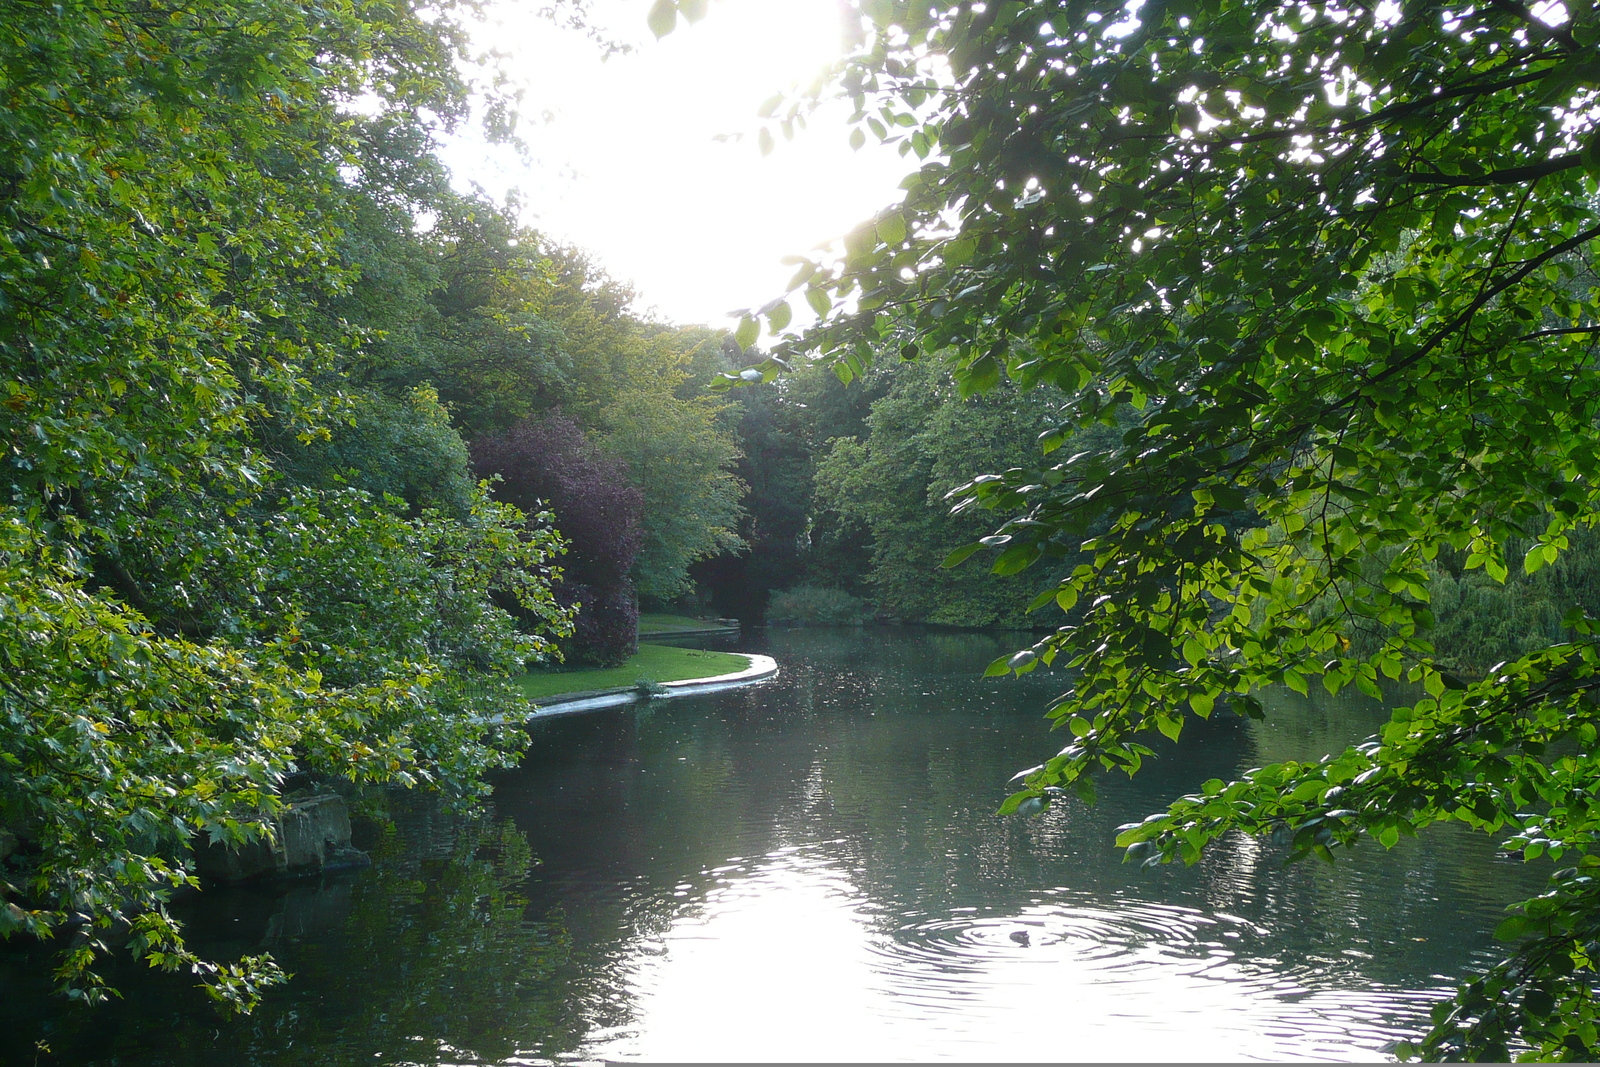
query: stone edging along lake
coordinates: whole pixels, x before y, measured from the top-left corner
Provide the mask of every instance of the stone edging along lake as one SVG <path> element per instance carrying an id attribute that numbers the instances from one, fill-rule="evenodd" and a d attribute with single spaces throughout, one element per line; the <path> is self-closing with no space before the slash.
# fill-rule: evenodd
<path id="1" fill-rule="evenodd" d="M 698 695 L 744 686 L 776 676 L 779 667 L 773 657 L 749 653 L 735 653 L 749 659 L 749 666 L 741 671 L 703 678 L 660 683 L 648 693 L 637 686 L 631 686 L 563 695 L 540 702 L 528 721 L 622 705 L 649 698 L 659 699 Z"/>

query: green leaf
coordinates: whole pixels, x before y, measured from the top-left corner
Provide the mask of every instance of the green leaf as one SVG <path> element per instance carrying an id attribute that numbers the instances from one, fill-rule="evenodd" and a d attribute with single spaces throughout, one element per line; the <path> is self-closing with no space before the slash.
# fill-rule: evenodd
<path id="1" fill-rule="evenodd" d="M 1030 670 L 1036 665 L 1038 657 L 1032 650 L 1022 650 L 1012 655 L 1008 660 L 1007 665 L 1010 670 L 1019 673 Z"/>
<path id="2" fill-rule="evenodd" d="M 1041 549 L 1037 544 L 1026 543 L 1010 546 L 997 558 L 991 569 L 992 573 L 1003 576 L 1018 573 L 1030 566 L 1041 557 Z"/>
<path id="3" fill-rule="evenodd" d="M 1023 802 L 1034 798 L 1034 793 L 1025 790 L 1012 794 L 1005 799 L 996 814 L 1007 815 L 1015 814 Z"/>
<path id="4" fill-rule="evenodd" d="M 946 569 L 953 568 L 957 566 L 983 547 L 982 542 L 973 542 L 956 549 L 947 555 L 940 565 Z"/>
<path id="5" fill-rule="evenodd" d="M 1159 853 L 1154 844 L 1148 841 L 1135 841 L 1125 846 L 1124 862 L 1147 863 L 1159 858 Z"/>
<path id="6" fill-rule="evenodd" d="M 1543 1018 L 1549 1016 L 1553 1011 L 1556 1004 L 1555 999 L 1547 989 L 1535 988 L 1527 993 L 1523 1000 L 1523 1010 L 1536 1017 Z"/>
<path id="7" fill-rule="evenodd" d="M 960 391 L 963 398 L 989 391 L 998 384 L 1000 377 L 1000 367 L 998 361 L 987 354 L 964 368 L 960 376 Z"/>
<path id="8" fill-rule="evenodd" d="M 769 329 L 775 334 L 788 326 L 792 318 L 792 311 L 788 303 L 780 303 L 768 313 L 767 318 Z"/>
<path id="9" fill-rule="evenodd" d="M 1527 918 L 1521 915 L 1513 915 L 1504 920 L 1496 926 L 1493 935 L 1497 940 L 1508 941 L 1517 940 L 1529 932 L 1530 924 Z"/>
<path id="10" fill-rule="evenodd" d="M 661 38 L 672 32 L 675 27 L 678 10 L 675 0 L 655 0 L 647 15 L 647 25 L 657 39 Z"/>
<path id="11" fill-rule="evenodd" d="M 734 342 L 739 345 L 741 349 L 748 349 L 760 337 L 760 325 L 754 317 L 747 315 L 742 317 L 733 335 Z"/>
<path id="12" fill-rule="evenodd" d="M 886 216 L 878 221 L 876 228 L 877 235 L 881 241 L 888 245 L 898 245 L 905 240 L 907 231 L 905 219 L 902 215 L 895 213 Z"/>
<path id="13" fill-rule="evenodd" d="M 950 241 L 940 246 L 939 253 L 945 265 L 953 267 L 958 266 L 970 260 L 976 251 L 977 246 L 975 241 L 967 238 L 958 238 Z"/>

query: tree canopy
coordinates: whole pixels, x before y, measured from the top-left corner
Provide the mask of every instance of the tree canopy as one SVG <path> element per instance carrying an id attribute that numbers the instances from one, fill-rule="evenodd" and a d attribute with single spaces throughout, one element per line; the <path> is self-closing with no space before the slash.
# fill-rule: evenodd
<path id="1" fill-rule="evenodd" d="M 949 374 L 937 364 L 921 361 L 878 370 L 891 380 L 887 394 L 873 404 L 863 439 L 836 437 L 817 466 L 814 491 L 822 504 L 837 513 L 840 526 L 866 528 L 871 565 L 867 580 L 880 614 L 941 624 L 966 626 L 1007 625 L 1024 629 L 1031 623 L 1023 610 L 1031 597 L 1054 575 L 1032 572 L 997 579 L 972 568 L 942 572 L 938 565 L 952 547 L 989 533 L 989 517 L 980 511 L 950 515 L 945 494 L 970 479 L 972 470 L 1003 469 L 1030 457 L 1037 435 L 1056 422 L 1050 396 L 1040 391 L 1020 391 L 1004 383 L 985 395 L 959 400 Z"/>
<path id="2" fill-rule="evenodd" d="M 1192 0 L 913 3 L 861 0 L 859 44 L 818 90 L 854 101 L 858 143 L 873 135 L 923 159 L 900 202 L 846 236 L 838 256 L 799 262 L 793 290 L 823 317 L 799 335 L 782 300 L 746 317 L 738 340 L 774 335 L 769 376 L 806 354 L 829 361 L 848 379 L 875 357 L 945 353 L 964 392 L 987 392 L 1003 378 L 1064 393 L 1064 416 L 1029 465 L 981 473 L 956 494 L 959 505 L 998 511 L 994 533 L 951 559 L 994 548 L 998 575 L 1057 560 L 1069 573 L 1033 606 L 1066 611 L 1062 626 L 991 670 L 1071 669 L 1072 687 L 1050 711 L 1071 742 L 1027 774 L 1004 810 L 1037 810 L 1068 790 L 1090 796 L 1096 771 L 1137 770 L 1155 733 L 1176 737 L 1188 715 L 1263 714 L 1256 692 L 1270 684 L 1411 694 L 1379 736 L 1327 758 L 1274 764 L 1184 798 L 1119 838 L 1135 861 L 1195 861 L 1207 843 L 1233 831 L 1269 836 L 1322 859 L 1370 837 L 1386 847 L 1430 823 L 1453 819 L 1507 837 L 1511 847 L 1560 861 L 1549 890 L 1503 924 L 1514 954 L 1435 1012 L 1436 1028 L 1410 1055 L 1490 1059 L 1524 1046 L 1541 1057 L 1593 1059 L 1598 1051 L 1590 984 L 1600 963 L 1595 790 L 1600 787 L 1599 621 L 1572 605 L 1560 634 L 1469 681 L 1440 669 L 1431 646 L 1430 577 L 1444 564 L 1498 581 L 1550 565 L 1595 518 L 1600 445 L 1595 268 L 1599 19 L 1591 6 L 1501 1 L 1385 4 Z M 1105 446 L 1056 450 L 1081 427 L 1128 421 Z M 780 133 L 803 119 L 815 93 L 768 106 Z"/>
<path id="3" fill-rule="evenodd" d="M 550 594 L 560 537 L 486 495 L 468 476 L 465 449 L 432 388 L 362 393 L 351 374 L 385 323 L 354 313 L 363 269 L 386 262 L 360 239 L 387 231 L 420 254 L 412 215 L 445 195 L 432 140 L 466 109 L 462 40 L 450 19 L 391 4 L 82 3 L 9 5 L 0 42 L 0 427 L 6 447 L 0 490 L 0 935 L 60 936 L 62 988 L 90 1000 L 103 996 L 95 961 L 118 938 L 154 966 L 192 969 L 223 1003 L 247 1007 L 279 974 L 264 956 L 222 964 L 194 956 L 164 907 L 172 891 L 194 884 L 194 845 L 263 837 L 293 789 L 317 783 L 425 783 L 468 798 L 483 789 L 482 773 L 514 757 L 520 741 L 488 714 L 518 697 L 505 678 L 550 651 L 570 619 Z M 492 590 L 526 612 L 524 629 L 489 598 Z"/>
<path id="4" fill-rule="evenodd" d="M 468 803 L 527 744 L 515 714 L 528 706 L 508 677 L 556 657 L 583 597 L 556 595 L 566 543 L 541 498 L 518 511 L 473 477 L 467 443 L 565 403 L 611 451 L 604 491 L 634 500 L 645 477 L 661 478 L 651 498 L 677 510 L 651 578 L 672 589 L 691 559 L 731 540 L 739 487 L 727 470 L 735 451 L 714 399 L 686 395 L 688 377 L 709 375 L 704 340 L 633 312 L 631 291 L 514 221 L 515 209 L 454 191 L 435 147 L 479 95 L 496 135 L 512 116 L 492 84 L 477 84 L 459 6 L 341 0 L 330 3 L 11 3 L 0 28 L 0 639 L 0 936 L 58 937 L 62 991 L 93 1001 L 106 995 L 96 962 L 117 943 L 155 966 L 192 970 L 226 1007 L 249 1007 L 281 974 L 264 955 L 226 962 L 198 958 L 165 907 L 173 892 L 196 885 L 194 848 L 263 838 L 297 792 L 418 784 Z M 634 446 L 655 431 L 688 443 L 674 482 Z"/>

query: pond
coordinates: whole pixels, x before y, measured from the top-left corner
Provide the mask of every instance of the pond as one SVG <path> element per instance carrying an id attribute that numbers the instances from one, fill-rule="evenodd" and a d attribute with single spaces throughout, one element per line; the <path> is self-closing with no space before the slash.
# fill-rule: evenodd
<path id="1" fill-rule="evenodd" d="M 282 889 L 210 890 L 182 906 L 196 942 L 209 952 L 271 951 L 296 977 L 247 1020 L 222 1020 L 180 979 L 126 967 L 112 975 L 125 998 L 92 1012 L 50 998 L 38 951 L 10 944 L 0 960 L 0 1062 L 89 1064 L 508 1063 L 608 1060 L 1374 1060 L 1385 1043 L 1423 1028 L 1428 1008 L 1465 974 L 1498 958 L 1490 933 L 1506 904 L 1539 891 L 1548 869 L 1496 855 L 1493 839 L 1442 826 L 1389 852 L 1364 845 L 1337 864 L 1284 865 L 1282 850 L 1245 838 L 1224 842 L 1193 869 L 1122 865 L 1113 830 L 1208 780 L 1281 758 L 1320 756 L 1370 732 L 1385 713 L 1368 701 L 1277 699 L 1270 722 L 1197 721 L 1135 780 L 1104 779 L 1096 806 L 1071 803 L 1029 820 L 994 815 L 1010 775 L 1060 747 L 1040 716 L 1059 679 L 981 680 L 975 675 L 1016 638 L 1005 635 L 874 629 L 757 631 L 743 646 L 778 658 L 781 676 L 759 687 L 543 721 L 524 766 L 498 780 L 492 812 L 461 816 L 413 797 L 396 800 L 370 872 Z"/>

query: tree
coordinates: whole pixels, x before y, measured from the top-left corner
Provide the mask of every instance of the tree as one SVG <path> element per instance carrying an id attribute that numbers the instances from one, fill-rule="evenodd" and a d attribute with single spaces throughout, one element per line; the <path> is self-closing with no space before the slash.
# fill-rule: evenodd
<path id="1" fill-rule="evenodd" d="M 0 663 L 0 832 L 6 863 L 0 883 L 0 935 L 62 936 L 61 987 L 89 1001 L 105 996 L 95 965 L 118 927 L 135 955 L 158 967 L 191 969 L 226 1006 L 246 1007 L 280 975 L 265 956 L 224 963 L 196 957 L 165 907 L 173 890 L 196 884 L 192 848 L 205 841 L 236 845 L 269 834 L 288 782 L 429 785 L 468 799 L 526 743 L 504 716 L 521 698 L 505 677 L 550 649 L 569 621 L 549 591 L 560 540 L 468 479 L 463 448 L 429 389 L 363 395 L 349 377 L 380 325 L 341 315 L 362 271 L 355 233 L 372 217 L 403 218 L 438 185 L 432 142 L 466 107 L 461 30 L 446 11 L 400 3 L 69 3 L 8 5 L 0 43 L 0 351 Z M 490 594 L 515 602 L 533 624 L 519 630 Z M 390 464 L 389 447 L 402 449 L 413 470 Z"/>
<path id="2" fill-rule="evenodd" d="M 449 415 L 431 388 L 422 384 L 400 399 L 378 392 L 348 392 L 344 418 L 330 428 L 327 436 L 281 452 L 274 465 L 299 484 L 330 486 L 348 483 L 367 492 L 374 498 L 397 497 L 413 510 L 432 508 L 456 518 L 467 516 L 478 494 L 468 468 L 466 445 L 451 424 Z"/>
<path id="3" fill-rule="evenodd" d="M 867 577 L 878 612 L 910 620 L 969 626 L 1029 624 L 1022 610 L 1044 576 L 1011 577 L 997 581 L 974 571 L 941 571 L 939 564 L 951 550 L 988 533 L 989 517 L 983 513 L 951 515 L 944 495 L 970 477 L 969 469 L 1005 469 L 1030 457 L 1037 434 L 1054 423 L 1046 396 L 1002 389 L 986 396 L 960 400 L 948 375 L 934 363 L 919 362 L 895 368 L 888 394 L 873 404 L 865 439 L 837 438 L 816 468 L 816 495 L 826 509 L 837 512 L 844 525 L 858 523 L 870 531 L 871 571 Z"/>
<path id="4" fill-rule="evenodd" d="M 1089 796 L 1095 771 L 1139 769 L 1153 734 L 1176 737 L 1189 714 L 1262 714 L 1262 686 L 1355 685 L 1372 694 L 1405 677 L 1424 692 L 1373 739 L 1324 759 L 1278 763 L 1208 787 L 1121 835 L 1131 860 L 1195 862 L 1206 844 L 1231 831 L 1270 836 L 1325 860 L 1367 838 L 1383 844 L 1450 818 L 1507 838 L 1527 856 L 1560 859 L 1549 890 L 1502 925 L 1515 950 L 1436 1012 L 1434 1031 L 1404 1054 L 1499 1058 L 1520 1041 L 1542 1057 L 1592 1059 L 1599 1053 L 1592 986 L 1600 911 L 1594 791 L 1600 784 L 1600 620 L 1571 609 L 1563 635 L 1469 683 L 1439 669 L 1430 644 L 1429 578 L 1447 549 L 1498 583 L 1514 565 L 1531 574 L 1555 560 L 1596 517 L 1600 407 L 1593 259 L 1600 150 L 1595 8 L 1501 0 L 1371 6 L 1243 0 L 1149 0 L 1138 8 L 1089 0 L 925 4 L 861 2 L 861 42 L 828 83 L 855 103 L 858 144 L 869 132 L 926 161 L 905 183 L 905 200 L 849 234 L 838 258 L 800 263 L 794 287 L 826 316 L 803 337 L 780 336 L 775 356 L 820 355 L 850 378 L 876 353 L 946 353 L 964 392 L 987 392 L 1003 378 L 1064 392 L 1067 410 L 1034 464 L 971 481 L 966 495 L 1006 516 L 990 539 L 998 573 L 1087 554 L 1046 598 L 1079 615 L 993 671 L 1070 667 L 1078 681 L 1051 713 L 1072 740 L 1029 774 L 1004 810 L 1036 810 L 1071 789 Z M 1054 449 L 1079 427 L 1120 418 L 1132 423 L 1115 443 L 1060 459 Z M 784 330 L 792 311 L 776 302 L 741 323 L 739 343 Z M 793 123 L 810 101 L 773 102 L 774 123 Z"/>
<path id="5" fill-rule="evenodd" d="M 734 473 L 745 486 L 739 535 L 748 548 L 726 552 L 697 564 L 692 573 L 721 611 L 761 619 L 773 592 L 811 583 L 828 591 L 815 593 L 837 609 L 827 615 L 849 610 L 851 618 L 859 617 L 870 555 L 871 530 L 818 501 L 813 492 L 818 459 L 840 438 L 864 436 L 871 405 L 887 388 L 890 375 L 876 375 L 870 386 L 847 386 L 821 367 L 801 366 L 794 375 L 772 383 L 768 388 L 743 391 L 733 396 L 740 459 Z M 702 389 L 735 365 L 730 361 L 694 384 Z"/>
<path id="6" fill-rule="evenodd" d="M 601 451 L 573 418 L 555 413 L 524 420 L 501 436 L 480 438 L 473 443 L 473 461 L 481 476 L 498 478 L 497 492 L 505 501 L 530 510 L 548 508 L 568 543 L 566 576 L 556 593 L 564 605 L 576 607 L 576 627 L 566 647 L 573 660 L 617 667 L 637 651 L 638 604 L 630 576 L 643 539 L 640 526 L 645 497 L 629 478 L 627 465 Z"/>
<path id="7" fill-rule="evenodd" d="M 560 409 L 611 454 L 625 461 L 651 521 L 643 526 L 631 577 L 641 597 L 667 602 L 690 589 L 689 565 L 718 552 L 744 547 L 736 531 L 742 485 L 730 470 L 738 457 L 737 441 L 726 423 L 725 404 L 706 394 L 705 386 L 721 366 L 721 333 L 701 328 L 674 328 L 634 312 L 635 292 L 607 276 L 582 251 L 553 244 L 536 233 L 513 228 L 503 213 L 481 204 L 460 204 L 446 234 L 435 239 L 441 288 L 428 299 L 435 323 L 406 345 L 393 345 L 393 361 L 376 373 L 401 385 L 436 383 L 465 437 L 501 436 L 520 420 Z"/>
<path id="8" fill-rule="evenodd" d="M 719 425 L 717 408 L 700 400 L 686 401 L 652 391 L 624 392 L 602 415 L 607 450 L 625 461 L 644 497 L 644 511 L 650 520 L 643 525 L 640 551 L 633 571 L 640 595 L 658 602 L 669 601 L 690 590 L 689 566 L 720 551 L 741 549 L 745 544 L 736 532 L 744 487 L 730 470 L 739 453 L 733 435 Z"/>
<path id="9" fill-rule="evenodd" d="M 614 455 L 627 463 L 634 483 L 644 495 L 646 522 L 632 576 L 641 597 L 658 602 L 670 601 L 693 587 L 687 570 L 695 561 L 744 546 L 736 531 L 744 487 L 730 471 L 738 457 L 737 439 L 725 424 L 724 405 L 705 392 L 721 347 L 722 334 L 702 328 L 675 329 L 633 313 L 634 292 L 613 280 L 576 249 L 550 247 L 543 277 L 525 287 L 527 306 L 560 330 L 563 351 L 570 360 L 573 402 L 568 409 Z"/>
<path id="10" fill-rule="evenodd" d="M 431 192 L 425 208 L 436 217 L 426 233 L 419 233 L 412 213 L 368 210 L 358 215 L 345 240 L 350 258 L 361 265 L 361 275 L 347 293 L 331 303 L 330 312 L 367 324 L 370 332 L 363 359 L 353 374 L 366 386 L 397 394 L 425 386 L 435 389 L 465 437 L 502 433 L 521 418 L 571 402 L 576 396 L 573 365 L 562 330 L 528 296 L 548 288 L 555 274 L 541 237 L 516 225 L 512 204 L 498 206 L 445 189 Z"/>
<path id="11" fill-rule="evenodd" d="M 807 412 L 779 388 L 744 391 L 736 399 L 738 445 L 741 454 L 734 474 L 748 487 L 742 503 L 743 516 L 738 535 L 748 547 L 744 552 L 725 552 L 693 568 L 694 575 L 728 611 L 760 617 L 771 591 L 792 585 L 800 578 L 806 559 L 804 546 L 811 506 L 814 461 L 807 434 Z"/>

